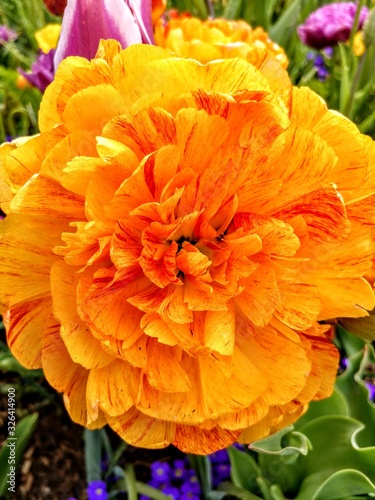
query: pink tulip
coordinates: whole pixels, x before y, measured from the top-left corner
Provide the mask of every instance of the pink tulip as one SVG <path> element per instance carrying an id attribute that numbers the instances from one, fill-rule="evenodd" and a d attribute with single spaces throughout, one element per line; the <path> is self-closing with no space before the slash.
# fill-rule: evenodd
<path id="1" fill-rule="evenodd" d="M 100 39 L 115 39 L 120 42 L 123 48 L 136 43 L 153 43 L 153 37 L 151 17 L 151 0 L 68 0 L 67 6 L 64 13 L 61 34 L 54 60 L 55 70 L 62 60 L 71 55 L 77 55 L 90 59 L 95 56 Z"/>

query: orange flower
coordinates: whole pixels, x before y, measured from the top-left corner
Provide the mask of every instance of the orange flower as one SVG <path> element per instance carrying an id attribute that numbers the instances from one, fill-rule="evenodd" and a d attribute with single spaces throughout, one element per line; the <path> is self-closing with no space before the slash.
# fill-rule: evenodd
<path id="1" fill-rule="evenodd" d="M 157 45 L 170 50 L 180 57 L 186 57 L 195 59 L 203 63 L 218 59 L 240 57 L 246 59 L 248 52 L 256 48 L 269 50 L 273 53 L 285 69 L 288 65 L 288 59 L 283 49 L 271 40 L 266 32 L 260 27 L 252 29 L 250 25 L 244 21 L 230 21 L 223 19 L 211 19 L 204 21 L 186 14 L 179 16 L 173 13 L 167 24 L 162 18 L 155 26 L 155 41 Z"/>
<path id="2" fill-rule="evenodd" d="M 363 276 L 370 270 L 374 252 L 375 145 L 342 116 L 328 110 L 319 97 L 307 88 L 292 88 L 286 72 L 268 51 L 254 49 L 247 58 L 201 64 L 194 60 L 180 59 L 158 47 L 135 45 L 121 52 L 115 41 L 102 42 L 95 60 L 72 57 L 62 62 L 42 101 L 39 120 L 41 135 L 22 142 L 6 144 L 1 149 L 0 193 L 7 218 L 1 222 L 0 272 L 9 346 L 20 362 L 31 368 L 42 367 L 50 384 L 64 394 L 65 404 L 73 420 L 94 429 L 107 423 L 130 444 L 157 449 L 172 443 L 182 450 L 195 453 L 210 453 L 236 441 L 247 442 L 261 438 L 296 420 L 306 409 L 309 402 L 331 394 L 339 355 L 327 336 L 330 327 L 317 322 L 331 318 L 366 316 L 374 306 L 374 292 Z"/>

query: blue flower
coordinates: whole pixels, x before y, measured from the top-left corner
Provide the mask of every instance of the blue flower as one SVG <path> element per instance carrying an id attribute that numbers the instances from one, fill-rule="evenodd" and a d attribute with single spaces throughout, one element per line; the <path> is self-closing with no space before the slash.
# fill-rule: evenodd
<path id="1" fill-rule="evenodd" d="M 210 455 L 211 462 L 214 464 L 216 463 L 227 462 L 228 460 L 228 454 L 225 448 L 224 450 L 220 450 Z"/>
<path id="2" fill-rule="evenodd" d="M 214 467 L 213 468 L 213 486 L 215 487 L 219 485 L 222 482 L 230 478 L 230 467 L 229 463 L 225 464 L 219 464 Z"/>
<path id="3" fill-rule="evenodd" d="M 199 500 L 201 497 L 201 491 L 198 483 L 194 484 L 184 483 L 180 488 L 180 500 Z"/>
<path id="4" fill-rule="evenodd" d="M 172 475 L 173 479 L 185 479 L 188 470 L 187 467 L 187 461 L 185 460 L 178 460 L 180 459 L 173 461 Z"/>
<path id="5" fill-rule="evenodd" d="M 152 465 L 151 463 L 151 468 L 152 480 L 160 484 L 161 483 L 169 481 L 171 474 L 171 469 L 169 464 L 165 462 L 155 461 Z"/>
<path id="6" fill-rule="evenodd" d="M 194 482 L 189 481 L 184 483 L 183 483 L 180 488 L 180 492 L 183 494 L 188 495 L 198 495 L 201 493 L 201 489 L 199 484 L 198 481 Z"/>
<path id="7" fill-rule="evenodd" d="M 88 497 L 88 500 L 107 500 L 108 498 L 108 494 L 106 490 L 106 486 L 105 482 L 101 481 L 92 481 L 89 485 L 87 489 L 86 489 Z"/>
<path id="8" fill-rule="evenodd" d="M 179 491 L 176 487 L 170 486 L 166 486 L 161 490 L 162 492 L 173 500 L 178 500 L 179 498 Z"/>
<path id="9" fill-rule="evenodd" d="M 368 390 L 369 394 L 369 399 L 374 402 L 375 402 L 375 385 L 369 382 L 366 382 L 366 386 Z"/>

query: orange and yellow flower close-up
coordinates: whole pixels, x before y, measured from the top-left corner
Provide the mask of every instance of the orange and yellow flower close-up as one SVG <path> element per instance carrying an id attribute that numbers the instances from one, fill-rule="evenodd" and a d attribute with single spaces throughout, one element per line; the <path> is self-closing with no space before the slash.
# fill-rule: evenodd
<path id="1" fill-rule="evenodd" d="M 104 41 L 93 60 L 70 56 L 60 64 L 54 80 L 43 96 L 39 119 L 40 135 L 2 146 L 0 155 L 2 208 L 7 217 L 0 222 L 2 243 L 0 250 L 1 296 L 9 346 L 19 361 L 30 369 L 42 367 L 49 383 L 63 395 L 71 419 L 94 430 L 108 423 L 128 444 L 159 449 L 171 443 L 187 453 L 207 454 L 236 442 L 249 443 L 268 435 L 295 421 L 307 409 L 309 402 L 331 395 L 338 363 L 338 353 L 331 340 L 330 318 L 363 318 L 375 307 L 374 292 L 368 280 L 374 256 L 375 145 L 338 112 L 332 112 L 312 90 L 293 87 L 283 65 L 268 51 L 254 47 L 245 57 L 209 62 L 180 58 L 158 46 L 134 45 L 122 51 L 116 41 Z"/>
<path id="2" fill-rule="evenodd" d="M 192 58 L 204 63 L 214 60 L 238 57 L 246 59 L 248 53 L 255 48 L 268 50 L 274 54 L 276 58 L 285 69 L 288 65 L 288 59 L 283 48 L 271 40 L 262 27 L 252 28 L 246 21 L 240 20 L 235 21 L 218 18 L 203 21 L 188 14 L 179 14 L 173 11 L 169 11 L 169 21 L 161 18 L 155 27 L 155 40 L 156 44 L 171 51 L 180 57 Z"/>

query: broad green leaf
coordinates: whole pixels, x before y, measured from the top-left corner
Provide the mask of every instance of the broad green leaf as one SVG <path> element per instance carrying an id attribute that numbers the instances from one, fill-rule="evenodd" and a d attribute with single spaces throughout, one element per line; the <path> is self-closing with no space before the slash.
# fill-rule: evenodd
<path id="1" fill-rule="evenodd" d="M 342 470 L 334 474 L 323 483 L 312 498 L 312 500 L 343 500 L 343 493 L 345 496 L 375 493 L 375 485 L 363 474 L 355 470 Z"/>
<path id="2" fill-rule="evenodd" d="M 299 432 L 293 432 L 293 426 L 289 426 L 262 440 L 256 441 L 251 444 L 251 449 L 257 452 L 269 454 L 273 455 L 288 456 L 292 461 L 297 458 L 299 454 L 306 455 L 310 447 L 309 441 L 304 435 Z"/>
<path id="3" fill-rule="evenodd" d="M 294 424 L 295 429 L 298 430 L 304 425 L 318 417 L 330 415 L 334 415 L 349 416 L 349 406 L 347 400 L 337 387 L 335 387 L 334 391 L 330 397 L 319 401 L 314 401 L 310 403 L 308 411 Z"/>
<path id="4" fill-rule="evenodd" d="M 362 34 L 365 45 L 368 47 L 374 44 L 375 44 L 375 9 L 372 9 L 365 22 L 363 27 Z"/>
<path id="5" fill-rule="evenodd" d="M 270 28 L 269 33 L 271 39 L 276 42 L 280 45 L 284 47 L 287 45 L 288 38 L 290 37 L 292 32 L 294 34 L 296 26 L 299 16 L 302 2 L 299 0 L 293 0 L 289 5 L 283 12 L 274 25 Z"/>
<path id="6" fill-rule="evenodd" d="M 207 19 L 208 15 L 207 10 L 207 6 L 204 0 L 190 0 L 193 5 L 197 11 L 199 17 L 204 20 Z"/>
<path id="7" fill-rule="evenodd" d="M 365 344 L 364 340 L 361 339 L 356 335 L 350 332 L 346 329 L 339 325 L 336 326 L 336 331 L 338 342 L 348 358 L 349 357 L 362 350 Z M 340 322 L 344 321 L 340 318 Z"/>
<path id="8" fill-rule="evenodd" d="M 7 492 L 9 485 L 7 482 L 9 479 L 10 467 L 13 466 L 17 469 L 20 463 L 27 445 L 36 427 L 38 417 L 38 413 L 34 413 L 26 416 L 16 423 L 14 439 L 7 439 L 0 451 L 0 497 L 4 497 Z M 15 456 L 13 465 L 12 458 L 10 455 L 10 443 L 14 443 Z"/>
<path id="9" fill-rule="evenodd" d="M 233 483 L 227 482 L 223 482 L 219 487 L 219 491 L 213 491 L 207 496 L 208 500 L 221 500 L 228 496 L 240 499 L 241 500 L 261 500 L 262 498 L 252 493 L 232 484 Z"/>
<path id="10" fill-rule="evenodd" d="M 372 310 L 368 316 L 357 318 L 341 318 L 340 322 L 348 332 L 355 335 L 359 337 L 366 342 L 370 342 L 375 340 L 375 310 Z M 368 87 L 368 93 L 371 89 L 371 87 Z"/>
<path id="11" fill-rule="evenodd" d="M 336 385 L 350 404 L 349 406 L 350 416 L 358 420 L 364 424 L 364 427 L 356 438 L 357 442 L 359 446 L 375 446 L 375 405 L 368 402 L 368 391 L 360 377 L 361 368 L 363 360 L 363 351 L 359 351 L 348 359 L 348 367 L 344 373 L 337 378 Z"/>
<path id="12" fill-rule="evenodd" d="M 248 453 L 240 451 L 234 447 L 229 447 L 227 450 L 229 455 L 231 466 L 231 478 L 234 485 L 249 491 L 254 491 L 257 487 L 256 479 L 261 476 L 261 472 L 255 460 Z"/>
<path id="13" fill-rule="evenodd" d="M 233 20 L 238 18 L 241 11 L 242 5 L 242 0 L 229 0 L 224 11 L 223 17 L 229 20 Z"/>
<path id="14" fill-rule="evenodd" d="M 301 431 L 308 437 L 312 444 L 312 449 L 307 456 L 300 458 L 296 467 L 301 478 L 306 478 L 312 474 L 320 474 L 322 480 L 326 480 L 333 474 L 344 469 L 354 469 L 368 476 L 369 480 L 375 482 L 375 447 L 359 448 L 356 442 L 356 437 L 359 431 L 364 427 L 362 423 L 350 417 L 338 416 L 327 416 L 318 418 L 301 427 Z"/>

